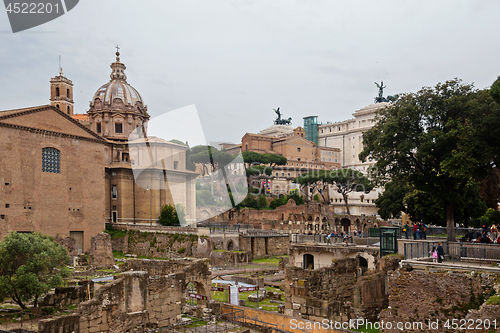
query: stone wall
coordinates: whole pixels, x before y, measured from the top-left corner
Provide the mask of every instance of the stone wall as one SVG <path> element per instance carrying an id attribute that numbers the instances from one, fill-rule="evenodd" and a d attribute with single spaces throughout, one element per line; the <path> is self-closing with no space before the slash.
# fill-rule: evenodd
<path id="1" fill-rule="evenodd" d="M 225 250 L 230 250 L 228 251 L 236 250 L 240 250 L 240 238 L 238 234 L 236 233 L 223 233 L 219 234 L 211 234 L 210 236 L 214 249 Z"/>
<path id="2" fill-rule="evenodd" d="M 289 264 L 290 260 L 289 259 L 291 258 L 287 257 L 280 257 L 279 260 L 278 268 L 280 271 L 284 271 L 287 264 Z"/>
<path id="3" fill-rule="evenodd" d="M 303 205 L 297 206 L 294 200 L 289 200 L 288 204 L 278 207 L 273 210 L 258 210 L 246 208 L 238 210 L 232 210 L 222 213 L 219 216 L 206 220 L 215 223 L 222 223 L 219 221 L 224 221 L 233 224 L 239 223 L 253 225 L 258 229 L 269 230 L 280 230 L 291 233 L 312 231 L 314 233 L 324 233 L 334 231 L 340 232 L 342 228 L 350 226 L 352 230 L 356 229 L 365 231 L 369 228 L 379 226 L 379 222 L 372 216 L 341 215 L 336 213 L 334 205 L 327 205 L 313 201 L 307 203 Z M 349 220 L 348 224 L 341 224 L 341 220 Z"/>
<path id="4" fill-rule="evenodd" d="M 291 266 L 287 266 L 285 272 L 285 308 L 289 314 L 293 314 L 293 316 L 305 315 L 314 320 L 316 316 L 338 321 L 345 321 L 352 317 L 352 309 L 347 303 L 353 300 L 354 281 L 356 281 L 357 261 L 353 259 L 338 260 L 329 267 L 314 270 L 307 270 Z"/>
<path id="5" fill-rule="evenodd" d="M 380 310 L 386 307 L 388 303 L 388 292 L 386 287 L 387 271 L 394 269 L 397 265 L 397 258 L 383 258 L 379 261 L 377 270 L 366 271 L 364 267 L 359 267 L 359 258 L 348 258 L 333 261 L 330 266 L 317 269 L 303 269 L 288 264 L 285 269 L 285 313 L 295 317 L 301 315 L 313 320 L 321 321 L 325 318 L 336 321 L 345 321 L 355 318 L 366 318 L 372 320 L 376 320 Z"/>
<path id="6" fill-rule="evenodd" d="M 99 289 L 93 299 L 83 303 L 78 306 L 78 312 L 80 315 L 80 333 L 97 332 L 125 332 L 142 325 L 148 322 L 148 312 L 146 311 L 147 299 L 148 274 L 145 272 L 126 272 L 119 275 L 117 280 L 103 286 Z"/>
<path id="7" fill-rule="evenodd" d="M 211 269 L 209 259 L 195 259 L 186 258 L 182 259 L 161 260 L 149 259 L 132 259 L 125 261 L 124 270 L 145 271 L 151 276 L 164 276 L 172 274 L 183 274 L 178 276 L 181 281 L 182 279 L 183 289 L 187 286 L 188 283 L 193 283 L 198 293 L 207 296 L 210 301 L 211 279 Z"/>
<path id="8" fill-rule="evenodd" d="M 263 330 L 267 330 L 274 333 L 274 332 L 311 333 L 346 333 L 351 332 L 346 330 L 327 327 L 322 327 L 320 322 L 315 322 L 307 320 L 303 318 L 284 315 L 269 311 L 262 310 L 234 305 L 224 304 L 222 308 L 222 313 L 228 315 L 226 316 L 242 324 L 253 328 L 256 326 Z"/>
<path id="9" fill-rule="evenodd" d="M 439 332 L 453 332 L 457 330 L 448 330 L 441 325 L 448 319 L 490 319 L 491 323 L 494 319 L 500 320 L 500 306 L 482 305 L 485 299 L 495 293 L 494 286 L 498 278 L 497 274 L 482 274 L 470 273 L 412 271 L 410 272 L 399 270 L 389 274 L 388 286 L 390 291 L 389 308 L 382 311 L 380 315 L 380 320 L 396 322 L 421 322 L 438 320 L 441 324 Z M 424 326 L 419 332 L 437 332 Z M 384 330 L 388 333 L 397 332 L 397 330 Z M 405 331 L 412 332 L 410 328 Z"/>
<path id="10" fill-rule="evenodd" d="M 218 267 L 225 266 L 229 266 L 236 265 L 242 263 L 247 263 L 250 261 L 249 257 L 249 253 L 241 251 L 227 251 L 221 250 L 223 251 L 217 250 L 219 251 L 213 251 L 210 256 L 212 266 Z"/>
<path id="11" fill-rule="evenodd" d="M 91 244 L 89 256 L 89 264 L 97 269 L 104 268 L 109 268 L 115 265 L 114 257 L 112 251 L 111 236 L 107 233 L 102 232 L 98 234 L 91 237 Z"/>
<path id="12" fill-rule="evenodd" d="M 183 282 L 185 281 L 185 277 L 182 273 L 177 273 L 166 276 L 160 276 L 150 277 L 148 281 L 148 291 L 147 306 L 149 317 L 149 323 L 157 327 L 169 326 L 175 324 L 180 318 L 183 302 Z"/>
<path id="13" fill-rule="evenodd" d="M 75 286 L 61 287 L 55 288 L 55 292 L 49 292 L 40 302 L 40 306 L 64 306 L 72 304 L 78 304 L 87 300 L 89 295 L 93 295 L 94 291 L 94 282 L 88 281 L 89 282 L 84 282 L 83 286 Z"/>
<path id="14" fill-rule="evenodd" d="M 124 236 L 126 237 L 119 237 L 111 238 L 112 247 L 112 251 L 120 251 L 123 253 L 129 253 L 128 244 L 128 236 Z"/>
<path id="15" fill-rule="evenodd" d="M 125 253 L 135 254 L 139 256 L 155 257 L 160 258 L 180 258 L 188 256 L 198 257 L 198 243 L 199 238 L 197 234 L 192 234 L 152 232 L 146 232 L 134 230 L 128 230 L 127 234 L 124 239 L 116 238 L 112 240 L 113 251 L 121 251 Z"/>
<path id="16" fill-rule="evenodd" d="M 201 236 L 194 234 L 182 234 L 129 230 L 125 236 L 111 239 L 112 250 L 143 256 L 161 258 L 183 258 L 187 257 L 206 258 L 213 258 L 213 266 L 223 266 L 238 263 L 246 262 L 248 256 L 248 260 L 275 256 L 288 255 L 288 250 L 289 238 L 288 234 L 283 235 L 253 236 L 244 236 L 236 234 L 226 235 L 215 234 L 209 237 Z M 214 252 L 214 250 L 228 251 L 231 255 Z"/>
<path id="17" fill-rule="evenodd" d="M 68 252 L 68 255 L 73 256 L 77 256 L 78 254 L 78 252 L 76 248 L 76 241 L 74 238 L 70 237 L 62 238 L 58 236 L 56 238 L 55 236 L 55 241 L 59 244 L 65 247 Z"/>
<path id="18" fill-rule="evenodd" d="M 49 333 L 55 332 L 66 333 L 76 332 L 85 333 L 95 332 L 116 333 L 142 331 L 152 328 L 171 325 L 180 320 L 181 310 L 184 303 L 184 291 L 189 283 L 193 283 L 196 288 L 196 292 L 210 298 L 211 275 L 210 266 L 207 259 L 190 260 L 186 259 L 168 260 L 145 260 L 131 259 L 126 262 L 125 269 L 141 269 L 141 271 L 132 271 L 121 273 L 116 280 L 101 287 L 91 300 L 79 304 L 77 313 L 70 317 L 58 317 L 41 321 L 39 325 L 40 332 Z M 198 301 L 199 306 L 207 305 L 207 301 Z"/>
<path id="19" fill-rule="evenodd" d="M 72 315 L 56 317 L 49 319 L 43 319 L 39 321 L 38 332 L 41 333 L 47 333 L 60 332 L 65 333 L 76 332 L 80 332 L 79 324 L 80 320 L 80 317 L 77 313 Z"/>
<path id="20" fill-rule="evenodd" d="M 240 236 L 240 250 L 245 251 L 250 253 L 252 259 L 264 258 L 268 257 L 279 256 L 288 254 L 289 236 L 287 233 L 286 235 L 252 236 Z"/>

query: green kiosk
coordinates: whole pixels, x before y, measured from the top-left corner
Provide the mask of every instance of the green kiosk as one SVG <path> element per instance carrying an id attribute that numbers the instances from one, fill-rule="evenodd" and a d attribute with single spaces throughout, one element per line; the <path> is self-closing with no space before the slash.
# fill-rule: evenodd
<path id="1" fill-rule="evenodd" d="M 394 253 L 398 253 L 398 237 L 400 237 L 400 227 L 380 227 L 380 255 L 381 257 L 388 254 Z"/>

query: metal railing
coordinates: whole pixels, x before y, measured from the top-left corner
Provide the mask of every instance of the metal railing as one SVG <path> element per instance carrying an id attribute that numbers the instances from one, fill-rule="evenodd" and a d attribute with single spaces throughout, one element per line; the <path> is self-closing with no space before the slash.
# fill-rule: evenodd
<path id="1" fill-rule="evenodd" d="M 196 226 L 201 227 L 205 227 L 210 229 L 210 233 L 242 233 L 247 232 L 253 230 L 257 230 L 261 231 L 261 229 L 256 227 L 261 227 L 259 226 L 244 224 L 245 225 L 239 224 L 241 225 L 234 224 L 199 224 Z"/>
<path id="2" fill-rule="evenodd" d="M 47 318 L 47 316 L 35 314 L 27 311 L 20 310 L 10 313 L 5 313 L 0 315 L 0 332 L 8 332 L 12 333 L 13 329 L 17 331 L 21 329 L 25 331 L 29 331 L 38 332 L 38 324 L 40 320 Z"/>
<path id="3" fill-rule="evenodd" d="M 442 245 L 445 255 L 454 260 L 464 261 L 467 260 L 491 261 L 500 262 L 500 244 L 489 244 L 471 243 L 455 242 L 451 243 L 447 242 L 442 242 Z M 422 242 L 410 242 L 404 244 L 404 259 L 424 259 L 431 258 L 433 247 L 438 247 L 438 242 L 426 241 Z"/>
<path id="4" fill-rule="evenodd" d="M 339 244 L 344 243 L 345 245 L 345 241 L 344 238 L 340 237 L 332 237 L 328 238 L 328 235 L 322 234 L 305 235 L 297 234 L 291 234 L 291 242 L 294 243 L 298 243 L 313 242 L 329 244 Z M 349 244 L 353 244 L 353 237 L 348 237 L 347 240 Z"/>
<path id="5" fill-rule="evenodd" d="M 408 239 L 426 239 L 428 237 L 432 237 L 441 236 L 446 237 L 447 231 L 447 227 L 427 227 L 427 230 L 423 234 L 420 232 L 418 233 L 420 237 L 416 238 L 416 236 L 411 225 L 408 231 Z M 466 235 L 469 232 L 482 232 L 482 229 L 478 228 L 455 228 L 455 233 L 457 237 Z M 402 231 L 403 227 L 400 225 L 400 234 L 401 234 L 400 238 L 406 238 L 406 233 Z"/>

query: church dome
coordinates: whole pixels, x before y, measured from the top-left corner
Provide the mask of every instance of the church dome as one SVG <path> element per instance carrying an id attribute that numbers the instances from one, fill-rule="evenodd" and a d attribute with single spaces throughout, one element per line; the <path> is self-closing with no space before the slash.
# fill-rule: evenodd
<path id="1" fill-rule="evenodd" d="M 137 101 L 143 104 L 142 99 L 140 95 L 137 90 L 130 85 L 124 80 L 120 80 L 112 79 L 111 81 L 105 84 L 98 89 L 94 95 L 93 100 L 94 102 L 96 98 L 99 98 L 102 103 L 110 104 L 117 98 L 121 99 L 125 105 L 135 105 Z"/>
<path id="2" fill-rule="evenodd" d="M 116 61 L 110 65 L 112 71 L 110 75 L 110 81 L 100 87 L 95 93 L 90 103 L 90 111 L 104 110 L 123 111 L 145 114 L 148 108 L 145 106 L 141 96 L 138 91 L 127 82 L 127 77 L 125 73 L 126 66 L 120 62 L 119 52 L 116 52 Z"/>
<path id="3" fill-rule="evenodd" d="M 116 61 L 111 64 L 112 71 L 110 77 L 110 81 L 100 87 L 96 92 L 90 102 L 90 106 L 87 113 L 89 117 L 90 127 L 93 131 L 105 138 L 116 141 L 125 142 L 132 131 L 141 126 L 150 118 L 147 112 L 147 108 L 144 104 L 142 98 L 137 90 L 127 83 L 127 78 L 125 74 L 126 66 L 120 62 L 120 53 L 116 51 Z"/>

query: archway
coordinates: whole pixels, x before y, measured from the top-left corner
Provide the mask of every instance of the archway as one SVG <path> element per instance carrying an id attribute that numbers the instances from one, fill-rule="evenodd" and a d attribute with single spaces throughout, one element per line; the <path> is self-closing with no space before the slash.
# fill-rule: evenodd
<path id="1" fill-rule="evenodd" d="M 342 231 L 345 233 L 349 233 L 350 231 L 351 222 L 348 218 L 344 218 L 340 220 L 341 228 L 342 226 Z"/>
<path id="2" fill-rule="evenodd" d="M 327 221 L 326 217 L 323 217 L 321 221 L 322 223 L 322 230 L 330 231 L 328 230 L 330 230 L 330 226 L 327 222 Z"/>
<path id="3" fill-rule="evenodd" d="M 311 254 L 304 254 L 303 257 L 303 268 L 306 269 L 314 269 L 314 256 Z"/>
<path id="4" fill-rule="evenodd" d="M 232 240 L 229 240 L 227 244 L 227 250 L 229 251 L 233 251 L 234 249 L 234 244 Z"/>
<path id="5" fill-rule="evenodd" d="M 184 286 L 184 297 L 182 300 L 182 307 L 189 305 L 199 307 L 207 307 L 208 302 L 210 299 L 210 293 L 207 294 L 203 285 L 203 284 L 197 281 L 187 281 Z"/>
<path id="6" fill-rule="evenodd" d="M 360 256 L 359 258 L 358 256 L 358 266 L 364 268 L 368 268 L 368 261 L 364 258 Z"/>

